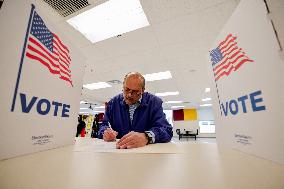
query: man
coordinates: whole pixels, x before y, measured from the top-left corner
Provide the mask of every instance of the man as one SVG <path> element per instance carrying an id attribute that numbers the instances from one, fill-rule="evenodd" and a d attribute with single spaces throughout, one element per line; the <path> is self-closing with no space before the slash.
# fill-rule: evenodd
<path id="1" fill-rule="evenodd" d="M 113 141 L 117 138 L 121 139 L 116 143 L 116 147 L 121 149 L 141 147 L 151 143 L 156 143 L 169 142 L 173 136 L 172 127 L 167 121 L 163 112 L 161 99 L 147 92 L 144 92 L 145 88 L 145 79 L 139 72 L 130 72 L 125 76 L 123 84 L 123 93 L 112 98 L 107 105 L 104 118 L 99 131 L 99 138 L 102 138 L 106 141 Z"/>

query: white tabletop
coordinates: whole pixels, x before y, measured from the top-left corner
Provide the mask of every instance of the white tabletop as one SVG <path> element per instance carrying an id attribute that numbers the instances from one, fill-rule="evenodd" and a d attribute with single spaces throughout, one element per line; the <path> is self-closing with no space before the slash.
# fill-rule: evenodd
<path id="1" fill-rule="evenodd" d="M 105 153 L 88 150 L 74 150 L 79 146 L 87 146 L 97 141 L 97 140 L 86 138 L 78 139 L 74 146 L 69 146 L 65 147 L 0 161 L 0 189 L 50 189 L 54 188 L 67 189 L 93 189 L 128 188 L 143 189 L 147 188 L 164 189 L 168 188 L 185 189 L 191 188 L 196 189 L 284 189 L 284 165 L 279 164 L 243 153 L 235 150 L 225 149 L 218 149 L 217 144 L 211 143 L 199 143 L 191 142 L 160 144 L 149 145 L 147 148 L 136 151 L 123 153 L 109 152 Z M 162 149 L 155 154 L 155 149 Z M 179 150 L 172 150 L 176 147 Z"/>

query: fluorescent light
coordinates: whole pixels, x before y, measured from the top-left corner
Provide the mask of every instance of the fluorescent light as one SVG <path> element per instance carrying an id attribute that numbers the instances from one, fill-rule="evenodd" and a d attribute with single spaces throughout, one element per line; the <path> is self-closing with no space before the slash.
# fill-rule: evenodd
<path id="1" fill-rule="evenodd" d="M 202 102 L 209 101 L 211 100 L 211 98 L 205 98 L 201 100 L 204 101 Z"/>
<path id="2" fill-rule="evenodd" d="M 172 104 L 183 103 L 183 101 L 168 101 L 164 103 L 168 104 Z"/>
<path id="3" fill-rule="evenodd" d="M 105 82 L 96 82 L 98 83 L 94 83 L 83 85 L 83 87 L 88 89 L 91 90 L 105 88 L 110 87 L 112 86 Z"/>
<path id="4" fill-rule="evenodd" d="M 212 106 L 212 104 L 201 104 L 200 106 L 204 107 L 208 106 Z"/>
<path id="5" fill-rule="evenodd" d="M 93 108 L 100 109 L 105 109 L 105 106 L 98 106 L 96 107 Z"/>
<path id="6" fill-rule="evenodd" d="M 150 81 L 161 80 L 168 79 L 172 78 L 171 72 L 169 71 L 164 71 L 166 72 L 161 72 L 149 74 L 143 75 L 146 81 Z"/>
<path id="7" fill-rule="evenodd" d="M 86 103 L 86 101 L 80 101 L 80 104 L 82 104 Z"/>
<path id="8" fill-rule="evenodd" d="M 81 114 L 90 114 L 90 112 L 78 112 Z"/>
<path id="9" fill-rule="evenodd" d="M 92 113 L 104 113 L 104 111 L 92 111 Z"/>
<path id="10" fill-rule="evenodd" d="M 210 92 L 210 88 L 205 88 L 205 92 Z"/>
<path id="11" fill-rule="evenodd" d="M 179 92 L 177 91 L 175 92 L 171 92 L 157 93 L 154 95 L 158 96 L 168 96 L 179 95 Z"/>
<path id="12" fill-rule="evenodd" d="M 77 30 L 82 33 L 85 37 L 93 43 L 107 39 L 128 32 L 144 27 L 148 26 L 149 23 L 141 5 L 139 0 L 125 0 L 121 1 L 115 0 L 110 0 L 108 1 L 67 20 L 67 22 Z"/>
<path id="13" fill-rule="evenodd" d="M 89 112 L 85 111 L 81 111 L 78 113 L 83 114 L 91 114 L 100 113 L 104 113 L 104 111 L 87 111 Z"/>
<path id="14" fill-rule="evenodd" d="M 172 106 L 171 109 L 184 108 L 186 106 Z"/>

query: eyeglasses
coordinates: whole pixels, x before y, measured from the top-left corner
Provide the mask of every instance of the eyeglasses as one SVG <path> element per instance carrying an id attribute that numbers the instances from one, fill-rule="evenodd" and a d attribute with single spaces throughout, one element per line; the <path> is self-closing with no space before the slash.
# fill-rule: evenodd
<path id="1" fill-rule="evenodd" d="M 142 94 L 141 93 L 140 90 L 132 90 L 126 87 L 124 87 L 123 91 L 124 93 L 129 94 L 129 93 L 134 96 L 138 96 Z"/>

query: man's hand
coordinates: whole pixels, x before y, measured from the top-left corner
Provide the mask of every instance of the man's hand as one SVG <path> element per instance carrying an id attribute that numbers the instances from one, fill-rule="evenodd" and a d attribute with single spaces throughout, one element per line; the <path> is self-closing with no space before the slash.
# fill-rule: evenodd
<path id="1" fill-rule="evenodd" d="M 109 141 L 107 142 L 111 141 L 114 141 L 115 140 L 117 135 L 118 135 L 118 133 L 110 128 L 108 128 L 104 131 L 103 136 L 103 140 L 105 141 Z"/>
<path id="2" fill-rule="evenodd" d="M 125 135 L 117 142 L 116 147 L 119 149 L 128 149 L 133 148 L 142 147 L 146 145 L 148 141 L 148 138 L 147 138 L 145 133 L 142 133 L 134 132 L 133 131 Z"/>

